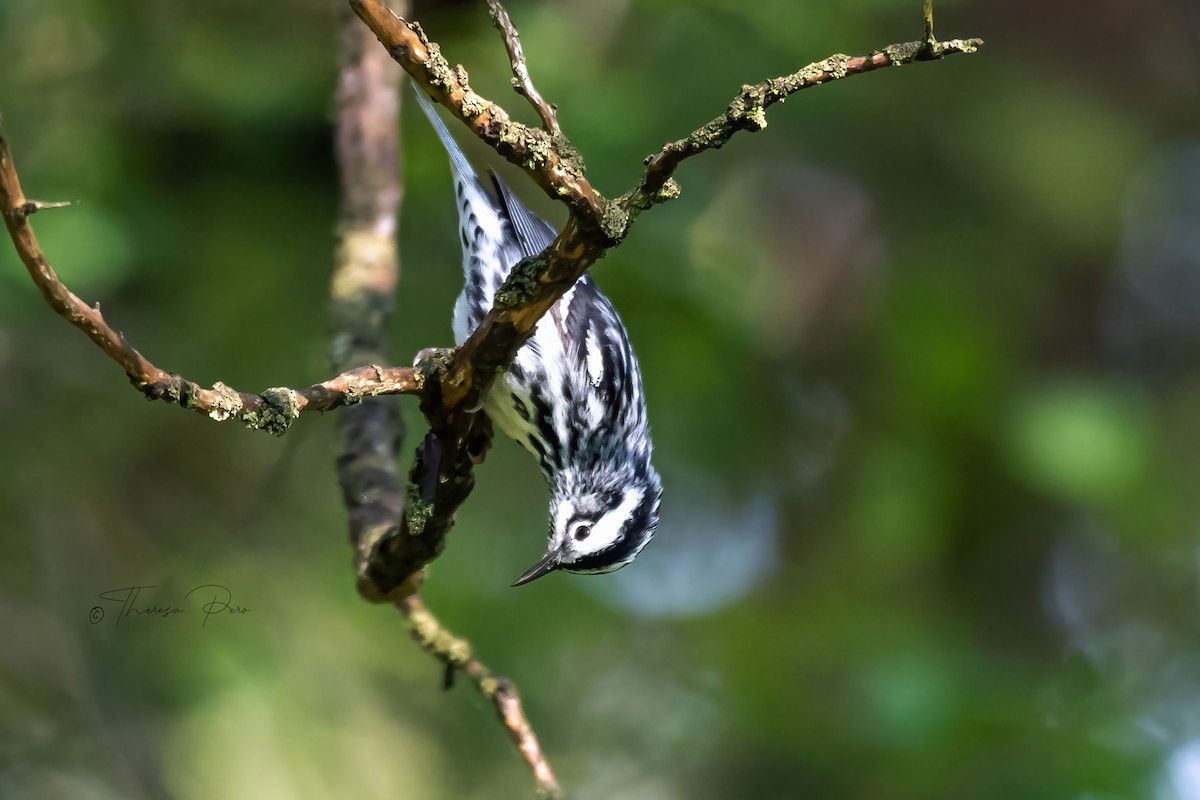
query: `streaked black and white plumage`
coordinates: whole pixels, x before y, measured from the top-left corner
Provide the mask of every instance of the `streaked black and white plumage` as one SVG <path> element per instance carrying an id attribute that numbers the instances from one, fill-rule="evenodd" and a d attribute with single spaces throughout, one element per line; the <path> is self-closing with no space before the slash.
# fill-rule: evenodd
<path id="1" fill-rule="evenodd" d="M 490 389 L 483 407 L 497 425 L 535 456 L 551 488 L 549 548 L 545 556 L 513 585 L 520 585 L 557 569 L 580 573 L 607 573 L 630 563 L 649 542 L 658 522 L 661 482 L 650 462 L 651 446 L 640 371 L 625 329 L 611 303 L 585 274 L 541 319 L 532 338 L 518 351 L 514 364 Z M 454 179 L 464 260 L 465 286 L 454 307 L 453 332 L 458 345 L 479 325 L 512 267 L 521 259 L 542 252 L 557 235 L 551 225 L 528 209 L 493 172 L 482 181 L 446 128 L 430 100 L 418 89 L 419 102 L 449 154 Z"/>

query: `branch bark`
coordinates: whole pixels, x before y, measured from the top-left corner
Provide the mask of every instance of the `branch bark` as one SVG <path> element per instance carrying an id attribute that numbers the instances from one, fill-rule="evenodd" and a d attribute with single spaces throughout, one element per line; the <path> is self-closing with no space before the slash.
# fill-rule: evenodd
<path id="1" fill-rule="evenodd" d="M 331 289 L 332 359 L 336 370 L 355 363 L 387 361 L 387 327 L 399 278 L 399 262 L 395 238 L 402 191 L 398 135 L 400 70 L 347 9 L 341 27 L 339 82 L 336 93 L 336 155 L 341 181 L 341 212 Z M 383 398 L 369 398 L 338 415 L 343 447 L 337 465 L 360 581 L 366 581 L 365 568 L 375 545 L 388 534 L 400 530 L 406 499 L 396 468 L 396 456 L 404 432 L 399 410 Z M 474 655 L 470 643 L 446 630 L 415 593 L 395 605 L 407 621 L 413 638 L 445 668 L 448 680 L 461 671 L 496 710 L 508 736 L 533 771 L 539 795 L 558 798 L 562 793 L 532 728 L 524 714 L 515 684 L 494 673 Z"/>
<path id="2" fill-rule="evenodd" d="M 598 219 L 604 214 L 603 199 L 586 179 L 581 158 L 573 148 L 557 146 L 553 136 L 545 131 L 517 122 L 499 105 L 479 95 L 470 87 L 468 73 L 460 64 L 452 67 L 442 55 L 439 45 L 428 38 L 419 23 L 399 17 L 389 10 L 383 0 L 348 0 L 350 6 L 371 30 L 418 86 L 446 108 L 502 156 L 525 171 L 549 196 L 564 203 L 576 214 L 584 218 Z"/>
<path id="3" fill-rule="evenodd" d="M 340 28 L 339 77 L 335 95 L 335 153 L 341 185 L 341 207 L 331 284 L 331 360 L 336 370 L 358 363 L 387 362 L 387 325 L 393 308 L 399 273 L 396 236 L 402 191 L 399 151 L 399 104 L 400 70 L 372 42 L 347 8 L 343 10 Z M 342 445 L 337 467 L 360 579 L 369 551 L 390 529 L 396 528 L 404 508 L 404 495 L 395 460 L 404 432 L 398 407 L 381 398 L 369 398 L 338 416 Z"/>
<path id="4" fill-rule="evenodd" d="M 542 119 L 544 130 L 553 137 L 561 135 L 555 107 L 544 100 L 534 85 L 529 74 L 518 31 L 503 6 L 496 0 L 488 0 L 491 15 L 494 23 L 504 39 L 513 74 L 513 89 L 527 99 Z"/>
<path id="5" fill-rule="evenodd" d="M 678 186 L 671 183 L 673 174 L 682 161 L 707 150 L 721 148 L 739 131 L 759 132 L 767 127 L 766 109 L 799 91 L 851 76 L 893 66 L 898 66 L 924 60 L 937 60 L 949 55 L 974 53 L 984 42 L 980 39 L 942 41 L 926 40 L 889 45 L 866 55 L 852 56 L 837 54 L 808 65 L 795 73 L 768 80 L 755 85 L 744 85 L 739 93 L 729 104 L 725 113 L 712 120 L 682 139 L 668 143 L 657 153 L 647 157 L 646 168 L 641 183 L 621 197 L 618 203 L 632 214 L 664 199 L 672 199 L 679 194 Z M 926 36 L 932 36 L 932 14 L 927 5 Z"/>
<path id="6" fill-rule="evenodd" d="M 401 529 L 384 537 L 369 558 L 366 588 L 371 599 L 399 601 L 418 588 L 421 568 L 440 552 L 456 511 L 473 487 L 473 467 L 482 457 L 490 441 L 490 425 L 478 409 L 485 393 L 533 332 L 539 319 L 594 263 L 622 241 L 639 213 L 653 204 L 678 197 L 680 189 L 671 176 L 682 161 L 705 150 L 719 148 L 740 130 L 763 130 L 766 108 L 795 92 L 847 76 L 978 49 L 982 40 L 920 41 L 890 45 L 864 56 L 835 55 L 786 76 L 743 88 L 726 113 L 647 160 L 647 169 L 640 184 L 614 201 L 602 196 L 584 177 L 586 171 L 582 156 L 562 137 L 515 122 L 502 107 L 471 90 L 465 68 L 451 65 L 417 22 L 398 17 L 379 0 L 348 0 L 350 6 L 415 82 L 499 154 L 523 169 L 544 192 L 568 206 L 569 216 L 564 228 L 546 250 L 515 265 L 485 318 L 460 348 L 443 353 L 431 367 L 421 405 L 431 428 L 417 454 L 407 490 L 408 500 Z M 510 46 L 517 32 L 509 19 L 505 36 L 514 73 L 518 75 L 522 53 Z M 932 13 L 926 13 L 925 35 L 932 32 Z"/>
<path id="7" fill-rule="evenodd" d="M 517 689 L 510 680 L 494 673 L 474 656 L 470 643 L 446 630 L 426 608 L 420 598 L 414 595 L 397 603 L 397 607 L 409 619 L 413 638 L 428 652 L 445 665 L 449 676 L 456 671 L 467 676 L 479 691 L 494 707 L 509 737 L 532 770 L 539 796 L 549 798 L 562 798 L 562 791 L 543 753 L 538 740 L 524 713 Z"/>
<path id="8" fill-rule="evenodd" d="M 149 399 L 169 401 L 219 421 L 237 419 L 250 428 L 281 435 L 302 412 L 325 411 L 344 405 L 354 405 L 367 396 L 386 394 L 416 394 L 422 389 L 422 371 L 409 367 L 363 366 L 347 370 L 329 380 L 303 388 L 274 387 L 257 394 L 242 392 L 217 381 L 210 389 L 156 366 L 131 345 L 122 332 L 112 329 L 97 304 L 90 306 L 65 286 L 41 248 L 28 218 L 38 211 L 65 205 L 26 199 L 7 140 L 0 129 L 0 210 L 19 257 L 48 305 L 98 346 L 105 354 L 123 368 L 133 385 Z"/>
<path id="9" fill-rule="evenodd" d="M 395 109 L 379 92 L 394 93 L 394 81 L 366 34 L 345 31 L 343 56 L 348 59 L 339 92 L 339 155 L 345 188 L 338 262 L 332 289 L 335 326 L 334 360 L 342 374 L 304 389 L 275 388 L 253 395 L 217 383 L 209 389 L 156 367 L 110 327 L 97 306 L 91 308 L 64 286 L 37 243 L 28 216 L 55 205 L 25 199 L 5 138 L 0 131 L 0 209 L 17 251 L 48 304 L 117 362 L 146 397 L 171 401 L 219 420 L 238 419 L 248 426 L 281 434 L 300 413 L 356 404 L 368 397 L 399 393 L 418 394 L 429 426 L 402 492 L 393 459 L 402 433 L 398 418 L 383 404 L 368 402 L 343 421 L 343 453 L 339 471 L 356 547 L 360 592 L 372 601 L 396 603 L 417 629 L 431 620 L 416 596 L 427 563 L 441 552 L 455 512 L 473 488 L 473 469 L 491 444 L 491 422 L 479 410 L 483 396 L 532 333 L 539 319 L 594 263 L 624 239 L 641 210 L 680 195 L 673 174 L 686 158 L 724 145 L 738 132 L 765 129 L 767 108 L 799 90 L 882 68 L 977 51 L 981 39 L 936 41 L 930 4 L 926 2 L 924 40 L 890 45 L 863 56 L 835 55 L 793 73 L 742 89 L 722 115 L 649 157 L 640 183 L 616 199 L 606 198 L 587 181 L 584 160 L 558 128 L 557 115 L 532 87 L 515 27 L 497 0 L 488 0 L 506 43 L 517 89 L 537 108 L 546 131 L 515 122 L 501 106 L 473 92 L 463 66 L 451 66 L 417 23 L 395 15 L 384 0 L 348 0 L 349 6 L 414 81 L 505 159 L 521 167 L 544 192 L 569 208 L 568 222 L 546 251 L 516 264 L 486 317 L 461 348 L 422 352 L 415 367 L 384 367 L 384 324 L 390 309 L 398 270 L 393 239 L 399 192 L 395 160 Z M 511 732 L 525 730 L 506 716 L 517 696 L 509 688 L 490 694 Z M 540 754 L 531 732 L 515 734 L 520 748 L 538 774 Z"/>
<path id="10" fill-rule="evenodd" d="M 356 404 L 366 397 L 398 393 L 419 394 L 430 429 L 419 448 L 405 491 L 404 512 L 398 526 L 372 525 L 370 535 L 358 536 L 360 589 L 369 600 L 397 601 L 417 591 L 423 567 L 441 551 L 455 512 L 473 488 L 473 467 L 490 447 L 491 423 L 478 410 L 484 393 L 532 333 L 539 319 L 592 264 L 621 242 L 641 210 L 680 194 L 672 175 L 683 159 L 721 146 L 739 131 L 764 129 L 766 109 L 796 91 L 885 67 L 973 52 L 983 43 L 978 39 L 935 41 L 931 7 L 925 4 L 925 40 L 891 45 L 863 56 L 835 55 L 786 76 L 743 88 L 724 114 L 650 157 L 641 183 L 614 201 L 604 197 L 587 181 L 582 157 L 559 132 L 557 136 L 513 121 L 502 107 L 472 91 L 464 68 L 450 65 L 417 23 L 396 16 L 382 0 L 348 0 L 349 5 L 414 81 L 504 157 L 522 167 L 538 185 L 569 208 L 569 220 L 544 253 L 516 264 L 485 319 L 459 349 L 427 352 L 416 367 L 357 367 L 307 389 L 273 388 L 258 394 L 240 392 L 218 382 L 210 389 L 156 367 L 109 325 L 97 306 L 90 307 L 63 285 L 39 246 L 27 218 L 53 205 L 25 199 L 7 143 L 0 131 L 0 208 L 16 249 L 50 307 L 82 331 L 125 371 L 146 397 L 171 401 L 219 420 L 238 419 L 248 426 L 282 434 L 300 413 Z M 335 315 L 368 321 L 390 309 L 386 295 L 396 276 L 378 265 L 393 257 L 383 243 L 395 226 L 394 214 L 373 213 L 371 203 L 383 203 L 396 189 L 374 183 L 385 170 L 357 178 L 382 193 L 346 211 L 341 248 L 343 257 L 371 267 L 361 276 L 352 268 L 338 273 L 348 286 L 333 288 L 345 304 L 335 307 Z M 345 321 L 334 359 L 341 365 L 372 359 L 378 342 Z M 505 38 L 513 70 L 527 97 L 531 92 L 516 29 L 497 0 L 490 0 Z M 374 142 L 377 123 L 364 120 L 354 130 Z M 386 431 L 374 441 L 395 441 Z M 383 419 L 373 410 L 364 419 Z"/>

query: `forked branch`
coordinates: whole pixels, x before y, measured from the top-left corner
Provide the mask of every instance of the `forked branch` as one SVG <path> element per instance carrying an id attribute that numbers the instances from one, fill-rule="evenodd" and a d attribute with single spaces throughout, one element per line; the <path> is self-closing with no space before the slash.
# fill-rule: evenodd
<path id="1" fill-rule="evenodd" d="M 569 148 L 557 147 L 553 136 L 545 131 L 517 122 L 499 105 L 481 96 L 471 88 L 467 71 L 460 65 L 453 66 L 442 56 L 440 46 L 428 38 L 419 23 L 399 17 L 389 10 L 384 0 L 348 0 L 350 6 L 367 25 L 414 82 L 510 162 L 523 168 L 549 196 L 568 205 L 573 212 L 585 217 L 598 217 L 604 213 L 602 199 L 585 177 L 578 153 Z"/>
<path id="2" fill-rule="evenodd" d="M 62 283 L 39 246 L 28 219 L 32 213 L 52 205 L 25 199 L 6 140 L 0 135 L 0 208 L 18 253 L 50 307 L 82 331 L 125 370 L 136 387 L 150 398 L 172 401 L 218 420 L 237 419 L 249 426 L 281 434 L 300 413 L 355 404 L 365 397 L 398 393 L 419 394 L 430 426 L 409 478 L 402 524 L 369 539 L 360 568 L 360 587 L 375 600 L 399 600 L 416 589 L 422 567 L 440 552 L 455 511 L 474 486 L 472 469 L 490 444 L 490 425 L 478 410 L 483 395 L 532 333 L 539 319 L 589 267 L 623 239 L 640 210 L 679 194 L 671 175 L 685 158 L 723 145 L 739 130 L 762 130 L 767 108 L 798 90 L 877 69 L 977 50 L 980 39 L 934 41 L 932 10 L 925 5 L 925 40 L 891 45 L 864 56 L 832 56 L 789 75 L 744 88 L 721 116 L 650 157 L 641 183 L 616 201 L 605 198 L 585 179 L 583 160 L 564 138 L 513 121 L 499 105 L 474 93 L 462 66 L 451 67 L 419 25 L 395 15 L 382 0 L 348 0 L 350 6 L 420 87 L 444 105 L 500 154 L 522 167 L 546 192 L 567 205 L 571 216 L 554 242 L 542 253 L 515 266 L 486 317 L 461 348 L 437 353 L 416 367 L 359 366 L 309 388 L 273 388 L 258 394 L 237 391 L 219 382 L 210 389 L 156 367 L 106 322 L 98 307 L 88 306 Z M 514 26 L 496 0 L 491 0 L 525 96 L 533 94 Z M 373 241 L 370 232 L 343 240 L 343 248 Z M 557 127 L 556 117 L 542 113 L 548 128 Z"/>
<path id="3" fill-rule="evenodd" d="M 983 43 L 981 39 L 940 41 L 927 40 L 889 45 L 866 55 L 852 56 L 837 54 L 808 65 L 795 73 L 768 80 L 755 85 L 745 85 L 729 104 L 725 113 L 705 124 L 684 138 L 668 143 L 657 153 L 647 157 L 644 175 L 639 185 L 620 198 L 621 206 L 632 212 L 643 210 L 652 204 L 678 195 L 678 188 L 668 183 L 682 161 L 707 150 L 721 148 L 739 131 L 759 132 L 767 127 L 766 109 L 799 91 L 851 76 L 923 60 L 936 60 L 949 55 L 974 53 Z M 926 15 L 926 34 L 932 37 L 932 13 Z"/>
<path id="4" fill-rule="evenodd" d="M 515 265 L 490 311 L 464 344 L 448 354 L 436 379 L 427 382 L 422 408 L 431 427 L 411 470 L 404 526 L 381 540 L 366 570 L 377 599 L 401 599 L 416 589 L 421 567 L 441 551 L 455 512 L 473 488 L 473 466 L 486 449 L 491 433 L 484 416 L 478 413 L 481 398 L 533 332 L 542 315 L 569 290 L 588 268 L 624 239 L 640 210 L 679 195 L 679 187 L 670 177 L 685 158 L 724 145 L 738 130 L 760 130 L 766 126 L 765 109 L 796 91 L 875 69 L 976 51 L 982 40 L 920 41 L 891 45 L 864 56 L 835 55 L 786 76 L 743 88 L 726 113 L 648 159 L 642 182 L 615 201 L 604 197 L 586 180 L 583 159 L 564 139 L 514 121 L 502 107 L 471 90 L 464 67 L 451 65 L 418 23 L 393 14 L 381 0 L 348 0 L 349 4 L 419 87 L 440 103 L 499 154 L 523 169 L 548 195 L 567 205 L 570 217 L 548 249 Z M 524 59 L 515 57 L 507 34 L 514 71 Z M 926 33 L 931 32 L 931 14 L 926 14 Z"/>
<path id="5" fill-rule="evenodd" d="M 341 31 L 339 84 L 336 93 L 336 155 L 342 186 L 339 238 L 331 284 L 331 301 L 334 369 L 343 369 L 353 363 L 387 360 L 388 325 L 399 277 L 399 261 L 395 239 L 401 195 L 398 123 L 400 71 L 347 8 Z M 381 398 L 370 398 L 338 415 L 343 447 L 337 465 L 361 582 L 366 580 L 365 568 L 376 543 L 402 524 L 405 494 L 396 466 L 396 454 L 404 431 L 398 408 Z M 493 672 L 474 655 L 469 642 L 450 633 L 415 595 L 395 604 L 408 623 L 413 638 L 445 668 L 448 682 L 456 672 L 462 672 L 494 707 L 508 735 L 533 772 L 540 795 L 558 797 L 560 790 L 535 734 L 523 712 L 516 686 Z"/>
<path id="6" fill-rule="evenodd" d="M 673 173 L 690 156 L 725 145 L 738 131 L 759 131 L 766 127 L 766 109 L 797 91 L 877 69 L 977 51 L 981 39 L 936 41 L 931 6 L 926 0 L 924 40 L 891 45 L 862 56 L 835 55 L 788 75 L 744 87 L 720 116 L 649 157 L 641 182 L 615 200 L 606 198 L 587 181 L 583 159 L 561 133 L 555 111 L 533 87 L 515 26 L 497 0 L 488 0 L 507 47 L 516 89 L 537 109 L 545 131 L 515 122 L 501 106 L 473 92 L 465 68 L 450 65 L 419 24 L 395 15 L 384 0 L 346 0 L 415 83 L 503 157 L 522 168 L 546 194 L 568 207 L 568 222 L 546 251 L 517 263 L 483 321 L 459 349 L 429 352 L 415 368 L 373 366 L 385 362 L 382 333 L 395 285 L 394 214 L 399 188 L 388 183 L 386 160 L 343 161 L 345 179 L 379 190 L 374 196 L 347 189 L 338 269 L 334 281 L 335 318 L 343 320 L 334 353 L 340 375 L 303 389 L 279 388 L 256 394 L 240 392 L 218 383 L 209 389 L 156 367 L 109 325 L 97 307 L 88 306 L 63 284 L 40 248 L 28 219 L 32 213 L 58 205 L 25 199 L 7 143 L 0 131 L 0 210 L 18 253 L 48 304 L 117 362 L 146 397 L 172 401 L 217 419 L 237 419 L 250 426 L 281 434 L 302 411 L 323 411 L 382 394 L 417 394 L 429 425 L 402 493 L 392 458 L 400 436 L 399 423 L 376 403 L 355 410 L 344 426 L 345 453 L 341 476 L 358 554 L 359 588 L 371 600 L 394 602 L 409 619 L 416 634 L 438 658 L 471 676 L 494 704 L 545 791 L 558 791 L 511 687 L 470 657 L 462 661 L 431 641 L 457 641 L 438 626 L 416 596 L 427 563 L 441 551 L 455 512 L 473 489 L 473 468 L 491 444 L 491 425 L 480 409 L 481 399 L 535 329 L 539 320 L 592 264 L 624 239 L 641 210 L 680 195 Z M 377 126 L 391 124 L 368 113 L 353 121 L 381 135 L 364 139 L 381 144 L 380 158 L 396 145 Z M 377 68 L 365 57 L 360 68 L 369 71 Z"/>
<path id="7" fill-rule="evenodd" d="M 528 71 L 525 55 L 521 46 L 519 33 L 503 6 L 496 0 L 487 0 L 494 24 L 503 36 L 514 77 L 513 82 L 514 90 L 526 98 L 541 117 L 544 130 L 553 137 L 561 135 L 555 107 L 544 100 L 534 85 Z"/>

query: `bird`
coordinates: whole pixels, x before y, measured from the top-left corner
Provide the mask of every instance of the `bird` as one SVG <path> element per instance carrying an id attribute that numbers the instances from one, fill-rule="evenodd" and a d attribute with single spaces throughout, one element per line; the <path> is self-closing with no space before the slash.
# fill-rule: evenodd
<path id="1" fill-rule="evenodd" d="M 586 273 L 550 308 L 504 374 L 498 377 L 483 399 L 483 409 L 499 428 L 535 456 L 550 489 L 548 547 L 543 557 L 512 584 L 518 587 L 557 570 L 582 574 L 609 573 L 630 564 L 653 537 L 658 524 L 662 490 L 661 480 L 651 463 L 652 446 L 641 373 L 627 331 L 613 305 Z M 425 92 L 414 85 L 419 103 L 448 154 L 454 183 L 463 258 L 464 287 L 454 306 L 452 325 L 456 344 L 462 345 L 492 307 L 494 296 L 518 261 L 541 253 L 557 236 L 554 227 L 524 205 L 496 173 L 489 169 L 485 179 L 472 167 Z"/>

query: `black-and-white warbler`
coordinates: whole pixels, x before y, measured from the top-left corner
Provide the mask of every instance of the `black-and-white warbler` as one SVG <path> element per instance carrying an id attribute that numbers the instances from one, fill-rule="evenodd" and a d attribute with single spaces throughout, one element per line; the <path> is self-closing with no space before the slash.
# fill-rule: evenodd
<path id="1" fill-rule="evenodd" d="M 626 330 L 612 305 L 586 274 L 541 319 L 532 338 L 518 351 L 513 365 L 490 389 L 483 407 L 496 424 L 535 456 L 551 488 L 549 547 L 544 557 L 513 584 L 521 585 L 558 569 L 579 573 L 605 573 L 629 564 L 652 538 L 657 524 L 661 490 L 660 478 L 650 463 L 651 447 L 641 375 Z M 551 225 L 528 209 L 494 173 L 481 180 L 422 91 L 417 88 L 418 99 L 448 153 L 454 178 L 464 259 L 465 286 L 454 307 L 453 330 L 456 343 L 461 344 L 480 323 L 512 267 L 523 258 L 541 253 L 557 235 Z"/>

